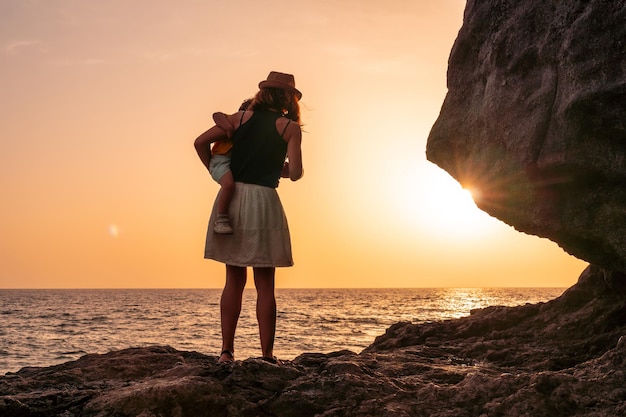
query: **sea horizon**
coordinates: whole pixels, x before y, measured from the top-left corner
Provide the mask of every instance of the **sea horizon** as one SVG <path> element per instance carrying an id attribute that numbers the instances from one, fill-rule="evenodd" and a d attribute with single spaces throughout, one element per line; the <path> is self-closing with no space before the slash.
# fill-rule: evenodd
<path id="1" fill-rule="evenodd" d="M 167 345 L 182 351 L 195 351 L 209 355 L 218 355 L 221 345 L 219 314 L 220 288 L 181 289 L 177 288 L 69 289 L 16 289 L 0 289 L 0 315 L 4 323 L 0 331 L 0 375 L 27 367 L 50 366 L 77 359 L 86 354 L 100 354 L 132 347 Z M 561 295 L 566 289 L 561 287 L 495 287 L 487 288 L 353 288 L 300 289 L 277 288 L 276 295 L 278 308 L 275 353 L 281 359 L 290 360 L 306 352 L 327 353 L 348 349 L 359 354 L 389 327 L 398 322 L 421 323 L 465 317 L 474 309 L 497 305 L 509 306 L 548 301 Z M 237 332 L 235 349 L 237 360 L 260 356 L 255 309 L 256 294 L 253 288 L 246 288 Z"/>

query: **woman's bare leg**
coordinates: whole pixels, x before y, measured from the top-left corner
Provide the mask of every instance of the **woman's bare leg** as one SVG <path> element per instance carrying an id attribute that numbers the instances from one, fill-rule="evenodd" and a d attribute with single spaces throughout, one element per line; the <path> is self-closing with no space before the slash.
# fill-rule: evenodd
<path id="1" fill-rule="evenodd" d="M 272 358 L 276 326 L 276 314 L 275 285 L 275 268 L 271 267 L 265 268 L 253 268 L 255 285 L 257 292 L 257 301 L 256 310 L 261 343 L 262 356 L 268 358 Z"/>
<path id="2" fill-rule="evenodd" d="M 222 351 L 227 350 L 234 353 L 234 338 L 239 316 L 241 311 L 243 291 L 245 287 L 247 278 L 247 268 L 226 265 L 226 282 L 221 297 L 220 304 L 222 335 Z M 225 361 L 233 359 L 227 354 L 220 355 L 220 361 Z"/>

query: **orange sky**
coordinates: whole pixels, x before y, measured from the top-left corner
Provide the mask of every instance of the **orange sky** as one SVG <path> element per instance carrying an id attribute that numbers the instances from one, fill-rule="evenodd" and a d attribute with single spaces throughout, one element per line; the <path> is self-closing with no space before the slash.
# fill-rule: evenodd
<path id="1" fill-rule="evenodd" d="M 305 178 L 296 183 L 282 181 L 279 190 L 290 223 L 296 266 L 278 271 L 277 287 L 400 287 L 571 286 L 586 265 L 547 240 L 522 234 L 477 210 L 466 193 L 447 174 L 425 160 L 426 139 L 446 93 L 445 80 L 448 55 L 462 21 L 464 0 L 378 2 L 370 0 L 295 2 L 285 11 L 283 2 L 148 1 L 34 0 L 0 3 L 0 137 L 3 145 L 0 154 L 0 288 L 101 288 L 220 287 L 223 283 L 223 265 L 202 259 L 207 218 L 218 188 L 195 155 L 193 139 L 210 125 L 212 111 L 235 111 L 242 99 L 251 96 L 270 70 L 294 73 L 303 97 Z"/>

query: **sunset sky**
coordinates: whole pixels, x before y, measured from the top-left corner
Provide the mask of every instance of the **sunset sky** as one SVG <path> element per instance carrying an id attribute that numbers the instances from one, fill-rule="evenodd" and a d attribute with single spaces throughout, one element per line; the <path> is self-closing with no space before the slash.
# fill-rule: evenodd
<path id="1" fill-rule="evenodd" d="M 292 232 L 295 267 L 277 270 L 278 288 L 349 287 L 564 287 L 574 284 L 586 263 L 569 256 L 551 241 L 522 234 L 477 209 L 469 196 L 451 177 L 425 159 L 426 140 L 446 93 L 447 58 L 462 21 L 465 0 L 414 0 L 382 2 L 375 0 L 284 2 L 273 1 L 129 0 L 0 0 L 0 195 L 0 288 L 215 288 L 223 286 L 224 266 L 203 258 L 204 237 L 210 209 L 218 189 L 196 156 L 192 141 L 210 126 L 213 111 L 234 112 L 271 70 L 294 73 L 302 98 L 304 178 L 297 182 L 282 181 L 279 190 Z"/>

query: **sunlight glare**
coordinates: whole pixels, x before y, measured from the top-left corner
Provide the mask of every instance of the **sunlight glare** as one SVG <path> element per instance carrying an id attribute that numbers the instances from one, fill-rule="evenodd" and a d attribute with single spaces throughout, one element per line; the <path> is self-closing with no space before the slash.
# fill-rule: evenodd
<path id="1" fill-rule="evenodd" d="M 478 195 L 479 190 L 469 188 L 465 189 L 454 179 L 444 171 L 438 168 L 433 168 L 428 171 L 427 177 L 423 179 L 423 190 L 415 195 L 413 204 L 421 206 L 421 210 L 424 214 L 423 225 L 435 233 L 445 238 L 473 238 L 494 230 L 493 226 L 499 224 L 497 220 L 478 208 L 475 203 L 473 197 Z"/>

